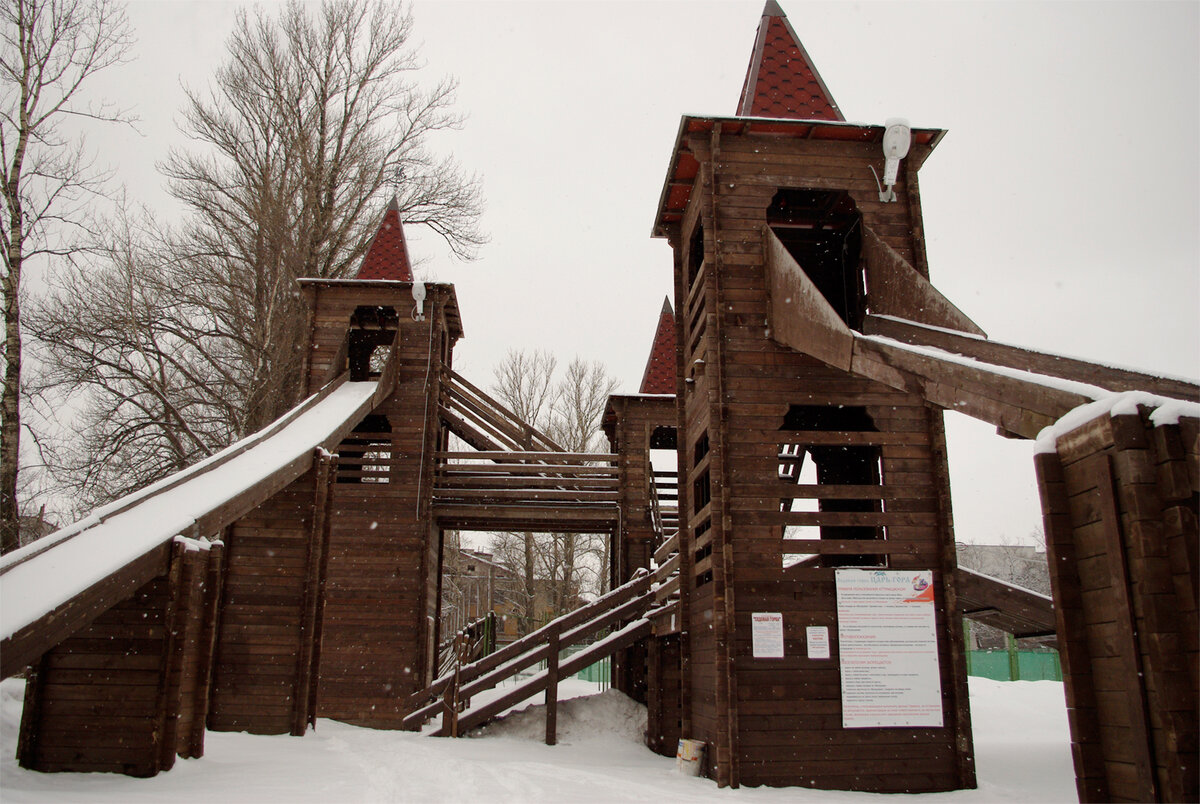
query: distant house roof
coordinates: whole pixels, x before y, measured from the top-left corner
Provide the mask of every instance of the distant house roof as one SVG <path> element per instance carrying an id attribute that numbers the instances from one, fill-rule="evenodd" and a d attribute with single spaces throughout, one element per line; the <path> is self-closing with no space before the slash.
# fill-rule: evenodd
<path id="1" fill-rule="evenodd" d="M 413 276 L 397 202 L 394 197 L 388 206 L 378 229 L 356 275 L 356 279 L 380 279 L 412 282 Z"/>
<path id="2" fill-rule="evenodd" d="M 639 391 L 642 394 L 676 394 L 676 371 L 675 354 L 676 348 L 675 325 L 673 310 L 669 299 L 664 299 L 658 325 Z"/>
<path id="3" fill-rule="evenodd" d="M 844 117 L 776 0 L 767 0 L 759 26 L 737 112 L 738 116 L 815 120 L 844 121 Z"/>

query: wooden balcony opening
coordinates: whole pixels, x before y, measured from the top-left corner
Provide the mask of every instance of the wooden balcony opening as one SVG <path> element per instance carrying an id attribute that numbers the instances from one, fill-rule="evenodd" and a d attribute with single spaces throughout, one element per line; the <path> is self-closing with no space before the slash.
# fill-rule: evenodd
<path id="1" fill-rule="evenodd" d="M 806 189 L 779 189 L 767 210 L 767 223 L 797 263 L 847 325 L 856 330 L 861 329 L 865 302 L 864 268 L 861 264 L 862 238 L 862 217 L 852 197 L 845 191 Z"/>

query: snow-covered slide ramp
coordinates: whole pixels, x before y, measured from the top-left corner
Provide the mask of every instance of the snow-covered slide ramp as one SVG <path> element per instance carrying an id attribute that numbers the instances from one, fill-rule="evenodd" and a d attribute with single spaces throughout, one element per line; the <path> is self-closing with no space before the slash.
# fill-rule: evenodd
<path id="1" fill-rule="evenodd" d="M 378 402 L 378 381 L 332 383 L 269 426 L 197 464 L 97 510 L 75 524 L 0 558 L 0 662 L 3 678 L 19 673 L 26 665 L 165 570 L 172 539 L 178 535 L 197 537 L 214 535 L 308 471 L 318 449 L 332 450 Z"/>

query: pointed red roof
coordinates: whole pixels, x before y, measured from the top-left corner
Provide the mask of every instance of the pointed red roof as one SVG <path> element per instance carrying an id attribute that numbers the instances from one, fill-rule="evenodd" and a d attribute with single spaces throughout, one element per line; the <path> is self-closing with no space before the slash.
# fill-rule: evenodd
<path id="1" fill-rule="evenodd" d="M 356 275 L 357 279 L 413 281 L 413 274 L 401 223 L 397 200 L 393 198 L 388 207 Z"/>
<path id="2" fill-rule="evenodd" d="M 737 114 L 743 116 L 841 121 L 845 119 L 776 0 L 767 0 L 760 23 Z"/>
<path id="3" fill-rule="evenodd" d="M 648 361 L 644 373 L 639 393 L 648 394 L 676 394 L 676 343 L 674 314 L 669 299 L 665 299 Z"/>

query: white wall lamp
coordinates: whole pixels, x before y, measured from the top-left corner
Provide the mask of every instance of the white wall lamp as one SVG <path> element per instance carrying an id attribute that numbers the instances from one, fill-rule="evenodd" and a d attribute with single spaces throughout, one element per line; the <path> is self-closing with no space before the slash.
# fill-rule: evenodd
<path id="1" fill-rule="evenodd" d="M 417 321 L 424 321 L 424 302 L 426 298 L 426 288 L 424 283 L 420 281 L 414 281 L 412 288 L 412 294 L 414 299 L 415 305 L 412 317 Z"/>
<path id="2" fill-rule="evenodd" d="M 885 160 L 883 183 L 879 188 L 879 200 L 884 203 L 898 200 L 893 188 L 897 181 L 900 162 L 909 152 L 911 140 L 911 129 L 907 120 L 900 118 L 893 118 L 886 121 L 882 144 Z M 877 186 L 881 183 L 876 175 Z"/>

